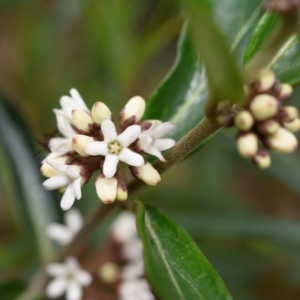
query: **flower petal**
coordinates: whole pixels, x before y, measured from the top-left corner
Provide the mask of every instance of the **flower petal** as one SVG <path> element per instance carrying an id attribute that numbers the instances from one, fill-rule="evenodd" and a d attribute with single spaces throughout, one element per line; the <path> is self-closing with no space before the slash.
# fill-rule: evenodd
<path id="1" fill-rule="evenodd" d="M 69 140 L 68 139 L 61 137 L 54 137 L 56 138 L 51 138 L 48 143 L 48 147 L 49 147 L 51 151 L 53 151 L 63 143 L 67 141 L 65 140 Z"/>
<path id="2" fill-rule="evenodd" d="M 132 125 L 125 129 L 125 131 L 120 134 L 117 138 L 122 145 L 122 146 L 126 148 L 136 140 L 141 132 L 141 127 L 138 125 Z"/>
<path id="3" fill-rule="evenodd" d="M 63 136 L 68 138 L 72 138 L 76 133 L 70 124 L 68 119 L 64 115 L 57 113 L 56 112 L 57 126 L 59 130 L 62 134 Z M 71 110 L 70 112 L 70 119 L 71 117 Z"/>
<path id="4" fill-rule="evenodd" d="M 72 184 L 73 189 L 77 200 L 81 199 L 82 195 L 81 190 L 81 177 L 80 177 L 76 179 Z"/>
<path id="5" fill-rule="evenodd" d="M 56 162 L 49 160 L 45 161 L 53 168 L 58 172 L 62 174 L 66 174 L 68 167 L 68 165 L 61 163 Z"/>
<path id="6" fill-rule="evenodd" d="M 124 162 L 128 164 L 128 165 L 135 166 L 140 166 L 144 164 L 145 162 L 143 157 L 139 154 L 134 152 L 127 148 L 124 148 L 119 155 L 119 159 Z"/>
<path id="7" fill-rule="evenodd" d="M 165 122 L 163 123 L 158 125 L 151 136 L 155 139 L 159 138 L 163 136 L 173 129 L 174 125 L 172 122 Z"/>
<path id="8" fill-rule="evenodd" d="M 67 165 L 66 174 L 69 177 L 73 179 L 76 179 L 80 177 L 80 174 L 82 167 L 77 165 Z"/>
<path id="9" fill-rule="evenodd" d="M 106 155 L 108 150 L 107 149 L 107 144 L 106 142 L 102 142 L 94 141 L 96 142 L 91 142 L 87 144 L 84 150 L 84 152 L 88 154 L 93 156 L 102 155 Z"/>
<path id="10" fill-rule="evenodd" d="M 80 284 L 84 286 L 87 286 L 91 284 L 92 280 L 92 278 L 91 274 L 86 271 L 82 270 L 81 270 L 77 272 L 77 279 Z"/>
<path id="11" fill-rule="evenodd" d="M 56 277 L 60 277 L 64 275 L 66 271 L 65 266 L 63 264 L 57 263 L 51 263 L 46 266 L 46 271 L 48 275 Z"/>
<path id="12" fill-rule="evenodd" d="M 147 150 L 143 150 L 147 153 L 157 157 L 158 158 L 163 162 L 167 161 L 165 159 L 161 153 L 157 148 L 153 147 L 152 147 Z"/>
<path id="13" fill-rule="evenodd" d="M 51 238 L 56 241 L 61 245 L 67 245 L 71 240 L 73 236 L 72 230 L 62 225 L 53 223 L 47 226 L 46 231 L 47 235 Z"/>
<path id="14" fill-rule="evenodd" d="M 70 273 L 71 272 L 77 273 L 79 269 L 80 271 L 80 266 L 76 258 L 72 256 L 70 256 L 66 258 L 65 263 L 66 267 Z"/>
<path id="15" fill-rule="evenodd" d="M 81 300 L 82 298 L 82 289 L 80 285 L 76 282 L 70 282 L 67 287 L 66 294 L 66 300 Z"/>
<path id="16" fill-rule="evenodd" d="M 63 175 L 56 175 L 52 177 L 43 182 L 43 187 L 48 190 L 52 190 L 60 188 L 65 186 L 69 184 L 69 179 L 67 176 Z"/>
<path id="17" fill-rule="evenodd" d="M 46 290 L 46 295 L 50 298 L 56 298 L 62 296 L 67 286 L 67 283 L 65 279 L 63 278 L 58 278 L 53 280 L 47 285 Z"/>
<path id="18" fill-rule="evenodd" d="M 73 99 L 76 104 L 76 108 L 79 108 L 87 111 L 88 113 L 89 111 L 89 110 L 86 105 L 83 99 L 77 89 L 73 88 L 70 91 L 70 95 L 71 95 Z"/>
<path id="19" fill-rule="evenodd" d="M 113 122 L 109 119 L 105 119 L 101 124 L 101 130 L 103 134 L 105 143 L 108 143 L 112 141 L 117 139 L 117 134 L 115 126 Z"/>
<path id="20" fill-rule="evenodd" d="M 74 190 L 72 184 L 69 184 L 66 189 L 62 198 L 61 201 L 60 205 L 63 210 L 68 210 L 73 204 L 75 200 L 76 195 Z"/>
<path id="21" fill-rule="evenodd" d="M 159 151 L 163 151 L 173 147 L 176 143 L 175 140 L 171 139 L 158 139 L 154 140 L 153 146 L 159 150 Z"/>
<path id="22" fill-rule="evenodd" d="M 105 157 L 105 159 L 103 167 L 103 173 L 105 177 L 110 178 L 114 176 L 116 172 L 118 163 L 119 162 L 119 158 L 117 155 L 107 154 Z M 123 149 L 121 153 L 125 150 Z"/>
<path id="23" fill-rule="evenodd" d="M 71 209 L 67 212 L 65 213 L 64 218 L 66 224 L 68 228 L 69 229 L 73 232 L 76 232 L 82 227 L 83 221 L 82 217 L 78 209 L 72 208 L 74 209 Z"/>

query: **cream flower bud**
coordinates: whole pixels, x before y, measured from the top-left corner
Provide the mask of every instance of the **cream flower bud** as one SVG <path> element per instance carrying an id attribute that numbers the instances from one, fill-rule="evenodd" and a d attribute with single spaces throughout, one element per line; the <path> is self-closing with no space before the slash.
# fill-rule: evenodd
<path id="1" fill-rule="evenodd" d="M 124 127 L 137 123 L 140 121 L 144 113 L 146 105 L 145 101 L 142 97 L 138 96 L 135 96 L 129 100 L 123 109 L 120 114 L 120 124 Z"/>
<path id="2" fill-rule="evenodd" d="M 288 130 L 293 133 L 298 131 L 300 128 L 300 119 L 298 118 L 297 118 L 292 121 L 283 123 L 283 126 Z"/>
<path id="3" fill-rule="evenodd" d="M 278 111 L 278 103 L 277 99 L 270 95 L 266 94 L 262 94 L 253 98 L 252 102 L 250 104 L 250 109 L 255 119 L 259 120 L 260 121 L 265 120 L 272 117 L 276 115 Z"/>
<path id="4" fill-rule="evenodd" d="M 120 273 L 120 267 L 114 263 L 112 262 L 108 262 L 106 263 L 105 263 L 99 267 L 99 276 L 101 280 L 108 284 L 111 284 L 115 282 L 119 279 Z"/>
<path id="5" fill-rule="evenodd" d="M 280 109 L 276 118 L 282 122 L 288 122 L 292 121 L 297 118 L 298 118 L 299 114 L 298 109 L 296 107 L 292 106 L 285 106 Z"/>
<path id="6" fill-rule="evenodd" d="M 252 159 L 253 163 L 258 166 L 258 167 L 263 169 L 268 168 L 271 164 L 271 159 L 270 155 L 266 149 L 262 148 L 260 148 L 257 153 Z"/>
<path id="7" fill-rule="evenodd" d="M 89 132 L 90 130 L 88 125 L 93 123 L 93 121 L 90 114 L 85 111 L 76 109 L 72 111 L 72 123 L 75 127 L 84 132 Z"/>
<path id="8" fill-rule="evenodd" d="M 122 201 L 123 201 L 127 200 L 128 196 L 128 191 L 126 186 L 125 183 L 119 180 L 118 182 L 117 193 L 117 197 L 116 195 L 117 200 Z"/>
<path id="9" fill-rule="evenodd" d="M 275 120 L 273 119 L 269 119 L 271 120 L 264 121 L 260 123 L 257 124 L 255 128 L 261 134 L 265 135 L 269 135 L 273 134 L 280 128 L 280 124 Z"/>
<path id="10" fill-rule="evenodd" d="M 95 140 L 91 137 L 84 135 L 75 135 L 72 139 L 72 146 L 76 152 L 82 156 L 88 156 L 90 155 L 86 154 L 84 150 L 87 144 L 94 141 Z"/>
<path id="11" fill-rule="evenodd" d="M 58 174 L 58 171 L 56 170 L 45 161 L 42 165 L 40 169 L 41 174 L 44 176 L 49 178 L 54 176 Z M 66 162 L 70 157 L 68 156 L 61 156 L 53 159 L 51 161 L 61 164 L 65 164 Z"/>
<path id="12" fill-rule="evenodd" d="M 116 178 L 114 177 L 109 178 L 105 178 L 102 174 L 97 177 L 95 184 L 96 186 L 96 190 L 97 194 L 101 201 L 107 204 L 114 202 L 117 196 L 117 186 L 118 182 Z"/>
<path id="13" fill-rule="evenodd" d="M 151 185 L 156 185 L 160 183 L 161 179 L 160 175 L 156 169 L 148 162 L 145 163 L 145 164 L 139 167 L 132 167 L 130 168 L 133 174 L 138 178 L 145 182 L 146 184 Z"/>
<path id="14" fill-rule="evenodd" d="M 253 125 L 254 121 L 253 117 L 252 117 L 251 113 L 245 110 L 238 113 L 237 114 L 234 119 L 235 126 L 240 130 L 242 131 L 246 131 L 250 130 Z"/>
<path id="15" fill-rule="evenodd" d="M 93 121 L 98 124 L 101 125 L 102 121 L 105 119 L 111 119 L 112 121 L 112 114 L 110 110 L 104 103 L 100 102 L 96 102 L 93 106 L 91 112 Z"/>
<path id="16" fill-rule="evenodd" d="M 262 71 L 260 75 L 260 77 L 258 81 L 258 92 L 264 92 L 270 89 L 274 84 L 276 79 L 275 76 L 274 72 L 270 69 L 265 69 L 267 70 Z"/>
<path id="17" fill-rule="evenodd" d="M 270 148 L 274 150 L 276 150 L 283 153 L 289 153 L 293 152 L 296 148 L 298 144 L 298 142 L 294 134 L 293 134 L 289 131 L 283 128 L 280 128 L 275 134 L 268 137 L 265 141 L 266 145 Z"/>
<path id="18" fill-rule="evenodd" d="M 278 99 L 282 101 L 285 101 L 289 99 L 293 91 L 293 89 L 291 85 L 287 84 L 281 84 L 280 87 L 280 92 L 278 96 Z"/>
<path id="19" fill-rule="evenodd" d="M 245 157 L 252 157 L 257 153 L 258 147 L 258 140 L 257 136 L 253 133 L 249 132 L 251 133 L 241 134 L 237 139 L 237 147 L 240 154 Z"/>

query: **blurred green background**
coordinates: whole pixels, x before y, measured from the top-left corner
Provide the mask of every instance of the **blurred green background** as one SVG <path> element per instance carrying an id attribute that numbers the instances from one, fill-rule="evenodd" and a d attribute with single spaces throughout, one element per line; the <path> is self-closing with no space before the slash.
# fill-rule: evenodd
<path id="1" fill-rule="evenodd" d="M 62 216 L 59 206 L 60 194 L 44 192 L 41 186 L 42 178 L 38 171 L 40 160 L 46 155 L 38 141 L 42 141 L 55 131 L 55 119 L 52 109 L 58 107 L 59 96 L 66 95 L 71 87 L 77 88 L 90 108 L 95 101 L 104 101 L 116 115 L 131 96 L 138 94 L 147 99 L 171 67 L 175 59 L 177 39 L 184 19 L 176 1 L 168 0 L 160 1 L 114 0 L 106 1 L 60 0 L 0 0 L 0 7 L 0 138 L 0 296 L 11 291 L 11 287 L 21 290 L 28 281 L 28 277 L 39 265 L 41 256 L 44 261 L 53 255 L 53 247 L 44 235 L 42 230 L 47 222 L 61 220 Z M 234 133 L 227 129 L 185 161 L 167 172 L 159 187 L 146 187 L 138 196 L 144 202 L 155 205 L 181 224 L 196 240 L 200 248 L 221 276 L 232 293 L 234 299 L 252 300 L 257 299 L 300 299 L 300 154 L 290 155 L 274 155 L 271 168 L 266 171 L 257 170 L 253 165 L 239 157 L 235 148 Z M 84 214 L 92 210 L 99 201 L 91 181 L 83 190 L 83 199 L 75 204 Z M 296 92 L 293 98 L 293 104 L 299 107 L 300 92 Z M 6 296 L 5 300 L 14 298 Z"/>

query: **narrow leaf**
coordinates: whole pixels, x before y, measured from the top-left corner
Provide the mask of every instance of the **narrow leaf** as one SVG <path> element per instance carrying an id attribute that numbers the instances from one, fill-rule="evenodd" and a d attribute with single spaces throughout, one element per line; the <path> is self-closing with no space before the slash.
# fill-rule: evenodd
<path id="1" fill-rule="evenodd" d="M 208 300 L 231 299 L 230 295 L 221 279 L 206 259 L 190 236 L 179 226 L 156 208 L 148 206 L 144 206 L 141 202 L 137 202 L 137 223 L 138 231 L 143 242 L 146 271 L 149 279 L 157 293 L 163 300 L 178 299 L 185 300 L 204 299 Z"/>

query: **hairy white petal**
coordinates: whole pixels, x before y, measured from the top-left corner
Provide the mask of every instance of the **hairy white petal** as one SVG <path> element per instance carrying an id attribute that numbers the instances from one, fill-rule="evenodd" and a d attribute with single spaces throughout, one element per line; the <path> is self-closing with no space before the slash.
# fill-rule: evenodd
<path id="1" fill-rule="evenodd" d="M 58 172 L 62 174 L 66 174 L 68 167 L 68 165 L 61 163 L 56 162 L 52 160 L 47 160 L 47 163 L 52 167 Z"/>
<path id="2" fill-rule="evenodd" d="M 108 143 L 112 141 L 117 139 L 117 134 L 115 126 L 113 122 L 109 119 L 105 119 L 102 123 L 101 126 L 101 130 L 103 134 L 105 143 Z"/>
<path id="3" fill-rule="evenodd" d="M 71 240 L 73 236 L 73 234 L 70 229 L 62 225 L 53 223 L 47 226 L 46 232 L 49 237 L 56 241 L 61 245 L 67 245 Z"/>
<path id="4" fill-rule="evenodd" d="M 77 108 L 83 109 L 84 110 L 89 111 L 89 110 L 86 105 L 83 99 L 77 89 L 73 88 L 70 90 L 70 94 L 72 97 L 77 106 Z"/>
<path id="5" fill-rule="evenodd" d="M 117 167 L 119 161 L 119 157 L 116 155 L 108 154 L 105 156 L 105 160 L 103 166 L 103 172 L 105 176 L 105 177 L 110 178 L 115 175 L 117 168 Z"/>
<path id="6" fill-rule="evenodd" d="M 173 129 L 174 125 L 173 123 L 169 122 L 164 122 L 166 123 L 159 124 L 155 129 L 155 130 L 152 135 L 154 139 L 155 139 L 159 138 L 163 136 Z"/>
<path id="7" fill-rule="evenodd" d="M 56 298 L 62 296 L 67 286 L 67 283 L 65 279 L 63 278 L 58 278 L 53 280 L 47 285 L 46 290 L 46 295 L 50 298 Z"/>
<path id="8" fill-rule="evenodd" d="M 76 133 L 70 124 L 69 121 L 64 115 L 56 113 L 57 125 L 57 126 L 59 130 L 62 134 L 64 137 L 68 138 L 72 138 Z M 71 117 L 71 113 L 70 111 L 70 115 Z"/>
<path id="9" fill-rule="evenodd" d="M 94 141 L 96 142 L 91 142 L 87 144 L 84 150 L 87 154 L 94 156 L 101 155 L 106 155 L 108 151 L 107 147 L 107 143 L 106 142 L 102 142 Z"/>
<path id="10" fill-rule="evenodd" d="M 82 298 L 82 289 L 79 285 L 78 283 L 74 282 L 70 282 L 67 287 L 66 294 L 66 300 L 81 300 Z"/>
<path id="11" fill-rule="evenodd" d="M 167 138 L 165 139 L 158 139 L 154 140 L 153 145 L 153 147 L 157 148 L 159 151 L 163 151 L 168 149 L 172 147 L 176 144 L 175 140 Z"/>
<path id="12" fill-rule="evenodd" d="M 162 154 L 161 153 L 158 149 L 154 147 L 150 147 L 147 151 L 146 149 L 145 152 L 152 155 L 157 157 L 158 158 L 162 161 L 164 162 L 166 161 Z"/>
<path id="13" fill-rule="evenodd" d="M 73 204 L 75 200 L 76 195 L 74 190 L 72 184 L 69 184 L 66 189 L 62 198 L 61 201 L 60 205 L 63 210 L 68 210 Z"/>
<path id="14" fill-rule="evenodd" d="M 124 162 L 132 166 L 140 166 L 144 164 L 144 158 L 139 154 L 134 152 L 127 148 L 124 148 L 119 155 L 119 159 Z"/>
<path id="15" fill-rule="evenodd" d="M 77 179 L 79 176 L 80 178 L 81 166 L 75 165 L 67 165 L 66 174 L 69 177 L 73 179 Z"/>
<path id="16" fill-rule="evenodd" d="M 135 141 L 138 137 L 141 131 L 141 127 L 138 125 L 132 125 L 125 129 L 125 131 L 121 133 L 118 137 L 118 139 L 122 145 L 122 146 L 126 148 L 127 147 Z"/>
<path id="17" fill-rule="evenodd" d="M 52 177 L 43 182 L 43 187 L 48 190 L 52 190 L 60 188 L 65 186 L 70 183 L 68 182 L 70 181 L 68 177 L 64 175 L 56 175 Z"/>
<path id="18" fill-rule="evenodd" d="M 72 184 L 76 198 L 77 200 L 81 199 L 82 195 L 81 190 L 81 179 L 80 177 L 76 179 Z"/>

